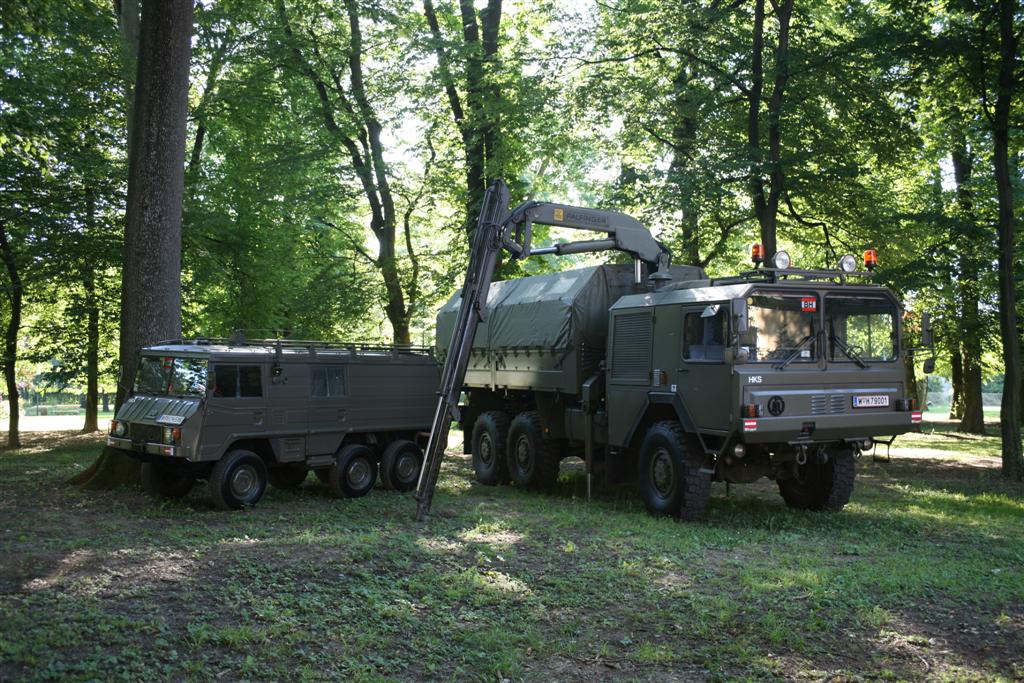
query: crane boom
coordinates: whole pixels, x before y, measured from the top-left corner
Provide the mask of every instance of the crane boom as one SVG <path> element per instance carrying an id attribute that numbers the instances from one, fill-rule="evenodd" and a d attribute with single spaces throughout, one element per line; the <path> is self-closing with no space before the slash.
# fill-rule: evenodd
<path id="1" fill-rule="evenodd" d="M 429 512 L 452 422 L 459 419 L 458 402 L 478 324 L 484 318 L 489 290 L 501 250 L 508 250 L 514 260 L 542 254 L 559 255 L 614 250 L 631 254 L 636 260 L 646 262 L 651 271 L 666 278 L 671 259 L 669 251 L 655 239 L 641 223 L 626 214 L 545 202 L 527 202 L 509 211 L 510 194 L 504 182 L 497 180 L 485 190 L 461 297 L 461 304 L 441 376 L 437 406 L 417 487 L 417 520 L 423 520 Z M 532 224 L 564 227 L 606 233 L 606 238 L 563 243 L 532 250 Z"/>

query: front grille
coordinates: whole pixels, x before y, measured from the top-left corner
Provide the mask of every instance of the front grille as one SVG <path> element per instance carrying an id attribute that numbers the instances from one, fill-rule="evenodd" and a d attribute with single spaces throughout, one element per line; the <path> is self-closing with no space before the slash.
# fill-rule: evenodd
<path id="1" fill-rule="evenodd" d="M 846 408 L 847 397 L 841 394 L 818 394 L 811 397 L 811 415 L 818 415 L 837 414 L 845 412 Z"/>
<path id="2" fill-rule="evenodd" d="M 134 441 L 142 441 L 156 443 L 161 443 L 163 438 L 163 431 L 162 426 L 133 423 L 129 423 L 128 432 L 128 436 Z"/>

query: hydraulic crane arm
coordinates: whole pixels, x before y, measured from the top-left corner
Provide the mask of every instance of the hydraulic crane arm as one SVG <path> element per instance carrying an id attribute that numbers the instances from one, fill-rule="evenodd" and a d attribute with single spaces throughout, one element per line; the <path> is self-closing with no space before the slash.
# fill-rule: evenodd
<path id="1" fill-rule="evenodd" d="M 513 259 L 542 254 L 559 255 L 614 250 L 625 252 L 648 264 L 649 269 L 666 277 L 671 258 L 670 252 L 653 238 L 649 231 L 635 219 L 625 214 L 544 202 L 527 202 L 510 211 L 507 207 L 510 199 L 507 186 L 498 179 L 485 191 L 465 281 L 461 294 L 461 304 L 447 355 L 442 370 L 437 406 L 417 487 L 417 519 L 422 520 L 429 513 L 452 420 L 459 420 L 458 403 L 478 323 L 483 319 L 490 287 L 501 249 L 509 251 Z M 563 243 L 539 249 L 532 249 L 532 228 L 534 224 L 572 228 L 605 233 L 607 238 Z"/>

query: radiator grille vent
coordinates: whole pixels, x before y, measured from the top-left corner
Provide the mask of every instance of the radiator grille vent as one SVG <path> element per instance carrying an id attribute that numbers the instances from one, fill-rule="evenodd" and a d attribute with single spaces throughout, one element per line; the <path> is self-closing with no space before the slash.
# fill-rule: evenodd
<path id="1" fill-rule="evenodd" d="M 841 394 L 818 394 L 811 397 L 811 414 L 818 415 L 836 414 L 845 412 L 848 397 Z"/>
<path id="2" fill-rule="evenodd" d="M 611 379 L 616 380 L 634 381 L 646 383 L 650 378 L 650 369 L 652 322 L 650 312 L 619 315 L 614 318 Z"/>

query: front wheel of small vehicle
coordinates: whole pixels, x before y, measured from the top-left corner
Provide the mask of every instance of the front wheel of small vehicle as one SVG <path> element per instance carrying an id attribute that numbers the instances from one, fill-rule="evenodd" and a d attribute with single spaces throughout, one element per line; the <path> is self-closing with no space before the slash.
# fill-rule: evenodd
<path id="1" fill-rule="evenodd" d="M 795 509 L 838 512 L 842 510 L 849 501 L 853 491 L 856 473 L 854 454 L 849 448 L 830 452 L 826 463 L 808 463 L 798 467 L 796 477 L 778 481 L 780 493 L 788 507 Z"/>
<path id="2" fill-rule="evenodd" d="M 406 440 L 398 440 L 388 445 L 381 458 L 380 467 L 380 477 L 386 489 L 402 492 L 408 492 L 415 488 L 418 480 L 423 459 L 423 452 L 414 442 Z"/>
<path id="3" fill-rule="evenodd" d="M 697 520 L 704 517 L 710 499 L 711 481 L 710 473 L 702 467 L 697 444 L 683 430 L 677 421 L 662 421 L 651 426 L 641 443 L 638 462 L 638 478 L 641 496 L 649 512 L 656 515 L 672 515 L 687 520 Z"/>
<path id="4" fill-rule="evenodd" d="M 544 438 L 539 414 L 535 411 L 524 411 L 516 416 L 510 425 L 506 450 L 509 474 L 516 485 L 531 489 L 547 489 L 552 487 L 557 480 L 559 471 L 559 460 L 557 446 Z"/>
<path id="5" fill-rule="evenodd" d="M 219 508 L 227 510 L 236 510 L 256 504 L 264 494 L 267 483 L 267 468 L 262 459 L 256 454 L 247 450 L 239 449 L 230 452 L 217 462 L 210 474 L 209 485 L 213 501 Z"/>
<path id="6" fill-rule="evenodd" d="M 141 463 L 141 479 L 144 490 L 150 495 L 156 498 L 179 499 L 188 494 L 194 486 L 195 479 L 187 474 L 168 467 L 153 463 Z"/>
<path id="7" fill-rule="evenodd" d="M 308 476 L 308 469 L 303 466 L 292 466 L 284 465 L 270 468 L 268 475 L 269 482 L 274 488 L 284 490 L 298 489 Z"/>
<path id="8" fill-rule="evenodd" d="M 472 430 L 471 443 L 472 463 L 476 480 L 482 484 L 490 486 L 506 483 L 510 481 L 505 450 L 510 420 L 505 412 L 495 410 L 482 413 L 477 417 Z"/>
<path id="9" fill-rule="evenodd" d="M 341 450 L 336 461 L 329 469 L 329 486 L 336 497 L 351 498 L 364 496 L 372 490 L 376 481 L 378 470 L 376 459 L 372 450 L 364 445 L 353 444 L 345 447 Z"/>

